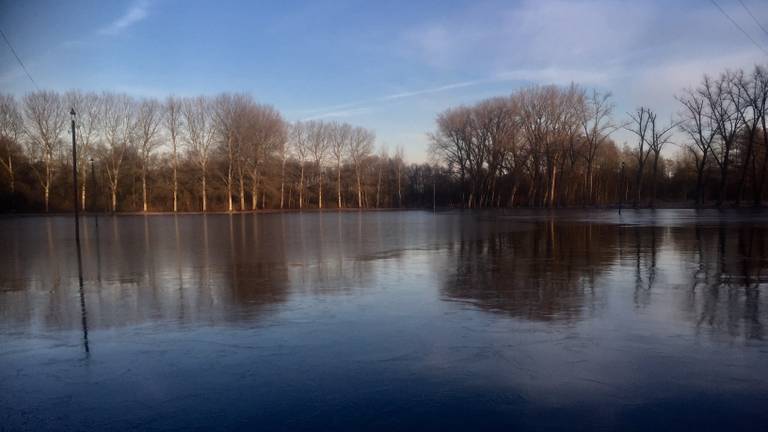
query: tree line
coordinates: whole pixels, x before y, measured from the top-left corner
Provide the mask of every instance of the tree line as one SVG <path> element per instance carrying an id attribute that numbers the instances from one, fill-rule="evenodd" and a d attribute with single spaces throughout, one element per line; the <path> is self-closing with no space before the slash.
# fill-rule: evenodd
<path id="1" fill-rule="evenodd" d="M 75 111 L 78 164 L 78 201 L 84 211 L 247 211 L 269 208 L 279 209 L 401 207 L 406 205 L 404 198 L 406 168 L 401 147 L 391 156 L 384 147 L 375 154 L 375 135 L 371 130 L 339 122 L 311 121 L 288 123 L 274 107 L 257 103 L 250 95 L 228 93 L 207 97 L 169 97 L 162 101 L 152 98 L 137 99 L 125 94 L 111 93 L 34 91 L 18 100 L 10 95 L 0 95 L 0 148 L 4 180 L 0 190 L 3 210 L 32 211 L 68 211 L 73 207 L 70 108 Z"/>
<path id="2" fill-rule="evenodd" d="M 768 69 L 759 65 L 750 70 L 725 71 L 716 77 L 704 76 L 699 84 L 678 94 L 679 113 L 665 122 L 652 108 L 643 106 L 617 119 L 611 93 L 571 86 L 530 86 L 508 95 L 448 109 L 437 116 L 435 132 L 429 135 L 431 163 L 407 164 L 401 146 L 391 155 L 384 146 L 376 150 L 375 134 L 371 130 L 341 122 L 316 120 L 288 123 L 273 106 L 257 103 L 249 94 L 237 93 L 190 97 L 138 98 L 116 93 L 34 91 L 21 98 L 0 94 L 0 159 L 4 180 L 0 186 L 0 205 L 4 211 L 61 211 L 73 209 L 69 109 L 75 110 L 79 178 L 78 201 L 84 211 L 251 211 L 259 209 L 442 207 L 520 207 L 605 206 L 623 203 L 653 207 L 661 200 L 698 205 L 763 205 L 768 162 L 766 107 L 768 99 Z M 618 130 L 627 130 L 635 140 L 620 146 L 611 138 Z"/>
<path id="3" fill-rule="evenodd" d="M 629 204 L 654 207 L 659 199 L 701 206 L 710 203 L 722 206 L 728 203 L 739 206 L 748 198 L 755 207 L 763 204 L 768 162 L 768 133 L 766 127 L 766 102 L 768 98 L 768 70 L 760 65 L 749 71 L 726 71 L 714 78 L 707 76 L 695 87 L 683 90 L 676 98 L 680 106 L 677 115 L 665 122 L 651 107 L 639 107 L 622 119 L 615 118 L 611 94 L 582 88 L 578 85 L 527 87 L 508 96 L 488 99 L 473 105 L 451 108 L 438 115 L 436 132 L 431 135 L 431 152 L 434 158 L 447 169 L 455 183 L 451 200 L 467 208 L 517 206 L 544 207 Z M 635 140 L 620 147 L 610 137 L 620 129 L 628 131 Z M 670 157 L 664 151 L 671 144 L 677 149 Z"/>

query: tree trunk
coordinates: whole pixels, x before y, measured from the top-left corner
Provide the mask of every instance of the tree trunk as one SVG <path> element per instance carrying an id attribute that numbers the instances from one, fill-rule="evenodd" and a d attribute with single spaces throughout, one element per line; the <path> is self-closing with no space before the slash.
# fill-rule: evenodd
<path id="1" fill-rule="evenodd" d="M 654 152 L 654 158 L 652 174 L 652 193 L 650 205 L 651 208 L 655 208 L 657 195 L 658 177 L 658 163 L 660 158 L 660 154 L 658 152 Z"/>
<path id="2" fill-rule="evenodd" d="M 144 169 L 142 169 L 141 179 L 142 183 L 142 202 L 143 206 L 142 207 L 144 212 L 146 213 L 148 209 L 147 198 L 147 189 L 146 174 Z"/>
<path id="3" fill-rule="evenodd" d="M 239 211 L 245 211 L 245 179 L 243 173 L 242 167 L 240 163 L 238 163 L 238 169 L 239 191 Z"/>
<path id="4" fill-rule="evenodd" d="M 557 163 L 553 164 L 550 193 L 549 207 L 553 209 L 555 201 L 555 196 L 557 181 Z"/>
<path id="5" fill-rule="evenodd" d="M 44 198 L 45 212 L 48 213 L 49 211 L 49 195 L 51 180 L 51 173 L 50 162 L 46 162 L 46 178 L 44 188 Z"/>
<path id="6" fill-rule="evenodd" d="M 82 211 L 86 211 L 87 206 L 86 205 L 86 189 L 87 179 L 86 181 L 87 176 L 85 175 L 85 171 L 81 174 L 83 181 L 81 187 L 81 207 Z"/>
<path id="7" fill-rule="evenodd" d="M 300 166 L 300 173 L 299 194 L 299 209 L 303 209 L 303 198 L 304 176 L 304 163 L 302 162 Z"/>
<path id="8" fill-rule="evenodd" d="M 281 166 L 281 176 L 280 197 L 280 209 L 284 209 L 284 197 L 285 175 L 285 159 L 284 159 Z"/>
<path id="9" fill-rule="evenodd" d="M 178 211 L 178 161 L 176 140 L 175 135 L 172 140 L 173 164 L 173 211 L 174 213 Z"/>
<path id="10" fill-rule="evenodd" d="M 399 165 L 398 164 L 397 177 L 397 185 L 398 191 L 397 189 L 398 199 L 398 208 L 402 208 L 402 203 L 401 182 L 401 173 Z M 470 201 L 471 203 L 471 199 L 470 197 Z"/>
<path id="11" fill-rule="evenodd" d="M 337 162 L 337 207 L 340 208 L 342 207 L 341 184 L 341 166 L 340 162 Z"/>
<path id="12" fill-rule="evenodd" d="M 7 157 L 7 162 L 6 166 L 8 173 L 9 176 L 10 190 L 12 196 L 15 192 L 15 178 L 13 166 L 13 160 L 9 150 L 9 153 Z"/>
<path id="13" fill-rule="evenodd" d="M 207 199 L 206 174 L 204 170 L 202 177 L 202 212 L 206 212 L 207 210 Z"/>
<path id="14" fill-rule="evenodd" d="M 317 164 L 318 168 L 318 209 L 322 209 L 323 198 L 322 195 L 322 185 L 323 187 L 322 178 L 322 169 L 319 163 Z"/>
<path id="15" fill-rule="evenodd" d="M 761 163 L 760 173 L 760 178 L 753 196 L 753 203 L 754 207 L 758 207 L 762 206 L 762 200 L 764 187 L 766 180 L 766 174 L 768 166 L 768 129 L 766 129 L 766 117 L 765 114 L 761 120 L 761 124 L 763 133 L 763 159 Z"/>
<path id="16" fill-rule="evenodd" d="M 233 180 L 232 169 L 232 165 L 231 160 L 228 165 L 227 179 L 226 183 L 227 197 L 228 212 L 233 212 L 232 184 Z"/>
<path id="17" fill-rule="evenodd" d="M 49 211 L 49 187 L 45 186 L 43 187 L 44 191 L 44 202 L 45 212 L 48 213 Z"/>
<path id="18" fill-rule="evenodd" d="M 357 179 L 358 203 L 358 208 L 362 208 L 362 187 L 361 176 L 358 168 L 356 175 Z"/>
<path id="19" fill-rule="evenodd" d="M 721 168 L 721 174 L 719 191 L 718 200 L 717 204 L 719 208 L 722 207 L 725 201 L 725 196 L 727 188 L 727 174 L 728 166 L 725 160 Z"/>
<path id="20" fill-rule="evenodd" d="M 747 155 L 743 165 L 742 166 L 741 175 L 739 180 L 738 189 L 734 206 L 736 207 L 740 207 L 741 200 L 743 199 L 744 187 L 746 180 L 749 166 L 753 156 L 754 146 L 753 147 L 755 131 L 753 127 L 749 132 L 748 136 L 747 151 Z"/>
<path id="21" fill-rule="evenodd" d="M 700 209 L 703 205 L 703 185 L 704 169 L 704 165 L 702 164 L 701 168 L 697 167 L 697 172 L 696 195 L 696 207 Z"/>
<path id="22" fill-rule="evenodd" d="M 636 174 L 636 196 L 634 202 L 634 207 L 637 208 L 640 206 L 642 189 L 642 180 L 644 168 L 644 163 L 639 163 Z"/>

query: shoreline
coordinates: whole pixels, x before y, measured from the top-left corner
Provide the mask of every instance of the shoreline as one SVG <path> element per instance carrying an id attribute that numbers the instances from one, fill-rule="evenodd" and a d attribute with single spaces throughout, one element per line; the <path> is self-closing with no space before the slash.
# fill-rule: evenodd
<path id="1" fill-rule="evenodd" d="M 304 209 L 264 209 L 240 211 L 181 211 L 177 212 L 169 211 L 150 211 L 146 212 L 138 211 L 98 212 L 80 211 L 79 216 L 160 216 L 215 215 L 246 215 L 269 214 L 334 213 L 363 213 L 407 211 L 464 212 L 497 212 L 501 213 L 523 211 L 551 212 L 588 211 L 619 211 L 619 205 L 611 206 L 575 206 L 550 208 L 534 207 L 473 208 L 448 207 L 426 208 L 418 208 L 414 207 L 406 208 L 340 208 L 320 209 L 316 208 Z M 768 212 L 768 207 L 740 206 L 741 207 L 708 205 L 697 207 L 683 203 L 668 203 L 653 207 L 643 206 L 639 207 L 627 206 L 621 206 L 622 211 L 689 210 L 717 210 L 723 212 Z M 0 218 L 16 217 L 65 216 L 69 217 L 73 216 L 73 211 L 57 211 L 55 212 L 22 212 L 18 213 L 10 212 L 0 213 Z"/>

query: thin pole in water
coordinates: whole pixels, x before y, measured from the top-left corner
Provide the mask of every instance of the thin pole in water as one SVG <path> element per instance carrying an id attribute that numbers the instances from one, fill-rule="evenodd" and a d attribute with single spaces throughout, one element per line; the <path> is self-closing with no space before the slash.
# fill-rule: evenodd
<path id="1" fill-rule="evenodd" d="M 73 177 L 73 188 L 75 228 L 76 240 L 79 249 L 79 214 L 78 183 L 77 160 L 76 131 L 76 121 L 75 123 L 76 113 L 73 107 L 70 112 L 71 118 L 72 145 Z"/>
<path id="2" fill-rule="evenodd" d="M 79 226 L 79 211 L 77 161 L 76 130 L 76 113 L 73 107 L 70 112 L 71 118 L 72 144 L 73 172 L 73 187 L 75 230 L 75 236 L 78 272 L 79 289 L 81 308 L 81 315 L 83 331 L 83 336 L 84 348 L 87 356 L 89 354 L 88 331 L 84 289 L 82 271 L 82 262 Z"/>

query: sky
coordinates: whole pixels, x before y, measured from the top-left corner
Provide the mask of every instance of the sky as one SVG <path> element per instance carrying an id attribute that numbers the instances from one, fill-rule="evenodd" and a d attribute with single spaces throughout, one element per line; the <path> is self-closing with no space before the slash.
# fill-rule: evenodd
<path id="1" fill-rule="evenodd" d="M 632 109 L 644 104 L 656 110 L 661 118 L 670 118 L 680 109 L 673 96 L 698 82 L 704 73 L 715 75 L 728 68 L 751 68 L 757 63 L 768 64 L 768 2 L 761 0 L 612 1 L 608 0 L 540 1 L 352 1 L 116 0 L 20 1 L 0 0 L 0 26 L 39 87 L 63 91 L 70 89 L 123 91 L 138 97 L 209 94 L 227 91 L 250 92 L 258 102 L 275 105 L 289 121 L 315 119 L 343 121 L 375 130 L 378 143 L 391 149 L 402 145 L 409 161 L 427 161 L 428 133 L 434 130 L 436 114 L 448 108 L 509 94 L 522 87 L 551 84 L 566 85 L 572 83 L 613 93 L 616 120 L 622 121 Z M 4 44 L 0 46 L 0 90 L 20 96 L 36 88 Z M 631 138 L 628 132 L 618 131 L 613 138 L 620 143 Z M 717 8 L 717 4 L 748 34 L 746 35 Z"/>

